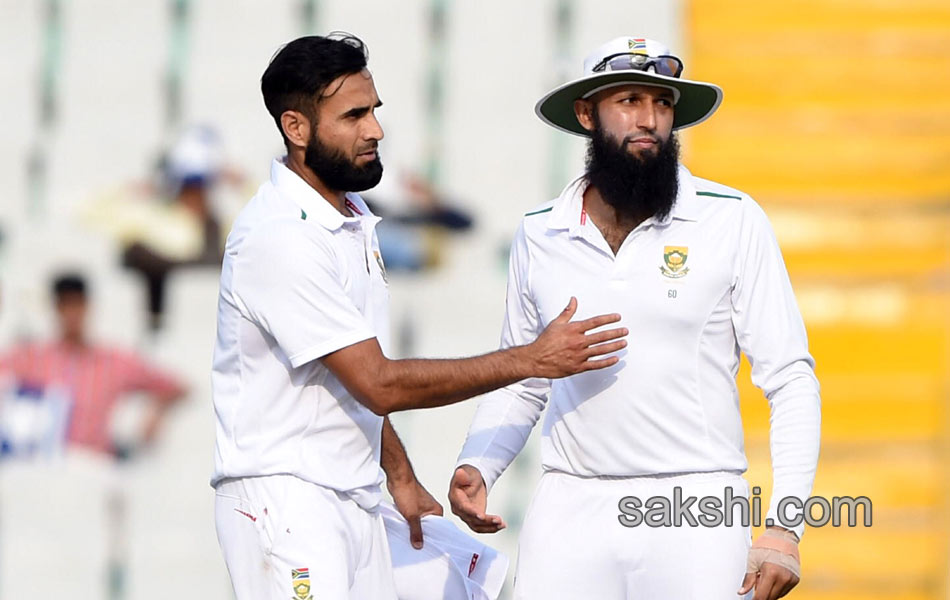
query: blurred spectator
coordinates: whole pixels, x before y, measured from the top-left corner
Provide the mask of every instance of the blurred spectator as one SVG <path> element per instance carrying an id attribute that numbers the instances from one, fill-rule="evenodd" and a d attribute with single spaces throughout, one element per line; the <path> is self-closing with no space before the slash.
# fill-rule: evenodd
<path id="1" fill-rule="evenodd" d="M 220 216 L 215 209 L 213 197 L 219 183 L 239 184 L 244 181 L 240 174 L 226 168 L 221 141 L 216 131 L 208 127 L 194 127 L 185 131 L 160 161 L 158 183 L 150 185 L 129 185 L 92 203 L 86 212 L 87 219 L 117 238 L 122 248 L 121 261 L 124 266 L 140 275 L 146 286 L 149 326 L 152 331 L 160 329 L 165 311 L 165 293 L 167 277 L 174 269 L 189 266 L 207 266 L 220 267 L 224 241 L 221 234 Z"/>
<path id="2" fill-rule="evenodd" d="M 68 274 L 57 278 L 52 285 L 59 330 L 57 339 L 42 343 L 22 343 L 0 354 L 0 373 L 14 392 L 10 398 L 49 398 L 49 392 L 54 392 L 57 399 L 64 398 L 69 410 L 64 429 L 64 445 L 114 455 L 118 452 L 112 440 L 110 427 L 112 414 L 123 395 L 135 392 L 146 392 L 151 400 L 151 407 L 143 427 L 141 442 L 147 445 L 154 440 L 169 407 L 185 394 L 185 386 L 174 376 L 151 365 L 137 354 L 92 342 L 86 335 L 86 320 L 88 309 L 88 298 L 85 280 L 78 275 Z M 5 446 L 8 453 L 16 453 L 14 441 L 7 438 Z M 29 431 L 23 432 L 21 425 L 20 439 L 30 439 Z M 12 401 L 7 401 L 4 408 L 11 408 Z M 11 415 L 4 414 L 5 423 Z"/>
<path id="3" fill-rule="evenodd" d="M 70 598 L 102 598 L 104 589 L 112 600 L 124 598 L 127 564 L 126 487 L 113 466 L 130 456 L 132 448 L 112 442 L 112 417 L 122 396 L 138 392 L 148 396 L 149 406 L 136 447 L 149 446 L 155 439 L 170 407 L 183 397 L 187 389 L 176 377 L 154 366 L 139 355 L 91 341 L 86 334 L 88 295 L 85 280 L 76 274 L 58 276 L 52 290 L 56 308 L 58 337 L 46 343 L 21 343 L 0 355 L 0 456 L 6 459 L 3 491 L 4 529 L 20 540 L 27 530 L 31 545 L 3 553 L 5 597 L 31 597 L 43 589 L 32 568 L 37 564 L 56 563 L 59 577 L 69 582 Z M 52 503 L 28 491 L 43 481 L 56 482 Z"/>
<path id="4" fill-rule="evenodd" d="M 415 173 L 403 170 L 387 163 L 380 184 L 362 194 L 373 213 L 383 218 L 376 228 L 382 254 L 389 271 L 416 271 L 437 267 L 441 262 L 444 234 L 468 231 L 474 223 L 469 214 L 453 205 L 443 192 Z"/>

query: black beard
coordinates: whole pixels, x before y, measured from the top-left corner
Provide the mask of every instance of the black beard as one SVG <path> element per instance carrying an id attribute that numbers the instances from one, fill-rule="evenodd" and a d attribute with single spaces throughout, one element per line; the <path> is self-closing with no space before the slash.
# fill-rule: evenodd
<path id="1" fill-rule="evenodd" d="M 604 201 L 614 208 L 618 217 L 625 217 L 641 221 L 654 216 L 662 220 L 668 216 L 675 202 L 678 190 L 679 146 L 677 136 L 673 133 L 667 141 L 659 143 L 657 154 L 644 153 L 641 158 L 629 152 L 624 144 L 620 144 L 606 134 L 595 117 L 593 131 L 589 142 L 586 163 L 586 173 L 589 183 L 597 189 Z"/>
<path id="2" fill-rule="evenodd" d="M 341 151 L 332 149 L 321 143 L 314 132 L 305 152 L 304 163 L 330 190 L 348 192 L 359 192 L 375 187 L 382 177 L 383 167 L 378 152 L 376 158 L 362 167 L 358 167 L 345 157 Z"/>

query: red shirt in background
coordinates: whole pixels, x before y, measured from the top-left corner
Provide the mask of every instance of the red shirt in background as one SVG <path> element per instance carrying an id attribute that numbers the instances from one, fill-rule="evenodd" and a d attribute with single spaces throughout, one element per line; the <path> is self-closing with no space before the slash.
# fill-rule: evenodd
<path id="1" fill-rule="evenodd" d="M 124 394 L 138 392 L 157 394 L 172 394 L 184 387 L 174 376 L 147 363 L 135 353 L 107 347 L 92 346 L 74 347 L 58 341 L 44 344 L 32 343 L 18 345 L 0 356 L 0 373 L 13 375 L 16 384 L 42 388 L 52 385 L 60 386 L 70 392 L 73 403 L 67 434 L 67 443 L 107 453 L 111 453 L 110 420 L 115 406 Z"/>

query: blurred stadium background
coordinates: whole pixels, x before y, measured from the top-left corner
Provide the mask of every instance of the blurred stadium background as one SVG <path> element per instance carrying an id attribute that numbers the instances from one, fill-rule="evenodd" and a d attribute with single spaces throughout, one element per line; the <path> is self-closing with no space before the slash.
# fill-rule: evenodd
<path id="1" fill-rule="evenodd" d="M 502 317 L 507 243 L 524 211 L 549 198 L 582 167 L 583 143 L 544 127 L 532 114 L 533 102 L 550 87 L 579 73 L 583 54 L 608 38 L 633 33 L 664 40 L 686 59 L 686 77 L 716 82 L 725 90 L 725 102 L 715 118 L 684 135 L 686 163 L 694 173 L 742 189 L 763 204 L 777 230 L 808 329 L 823 393 L 823 447 L 814 494 L 869 496 L 873 502 L 873 528 L 811 528 L 802 542 L 803 582 L 793 596 L 801 600 L 931 600 L 950 597 L 950 71 L 950 5 L 944 0 L 637 1 L 571 0 L 482 1 L 244 0 L 13 0 L 0 3 L 0 113 L 2 117 L 0 229 L 0 344 L 52 334 L 47 282 L 59 269 L 78 268 L 91 278 L 96 338 L 137 349 L 186 378 L 193 392 L 172 417 L 158 447 L 122 468 L 121 481 L 127 494 L 124 599 L 229 598 L 229 584 L 215 539 L 209 478 L 213 438 L 209 378 L 218 273 L 207 267 L 176 270 L 170 279 L 165 327 L 151 334 L 142 310 L 144 289 L 119 263 L 117 241 L 87 222 L 87 207 L 111 188 L 150 177 L 156 159 L 188 125 L 205 124 L 220 132 L 229 166 L 244 172 L 246 183 L 221 210 L 222 227 L 265 177 L 281 142 L 259 96 L 259 77 L 278 45 L 301 34 L 347 30 L 366 40 L 378 90 L 383 100 L 384 164 L 421 175 L 472 216 L 477 226 L 459 235 L 436 234 L 438 267 L 392 276 L 393 315 L 401 354 L 458 357 L 495 347 Z M 108 544 L 101 487 L 105 462 L 52 468 L 8 463 L 0 466 L 0 599 L 9 600 L 63 592 L 74 598 L 106 598 L 98 569 Z M 474 404 L 394 418 L 422 480 L 442 501 Z M 517 528 L 539 473 L 536 438 L 494 489 L 489 505 L 513 526 L 490 540 L 515 560 Z M 740 376 L 751 484 L 770 490 L 767 403 L 743 370 Z M 43 539 L 29 524 L 40 513 L 62 533 L 58 540 Z M 94 569 L 100 589 L 74 573 Z"/>

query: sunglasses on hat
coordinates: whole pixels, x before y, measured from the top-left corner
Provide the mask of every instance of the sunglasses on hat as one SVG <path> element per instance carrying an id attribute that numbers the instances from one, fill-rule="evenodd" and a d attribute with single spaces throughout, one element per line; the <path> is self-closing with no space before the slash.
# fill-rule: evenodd
<path id="1" fill-rule="evenodd" d="M 594 66 L 592 72 L 599 72 L 631 70 L 647 71 L 652 69 L 655 74 L 678 78 L 683 71 L 683 63 L 676 56 L 664 55 L 654 57 L 635 53 L 618 53 L 606 57 Z"/>

